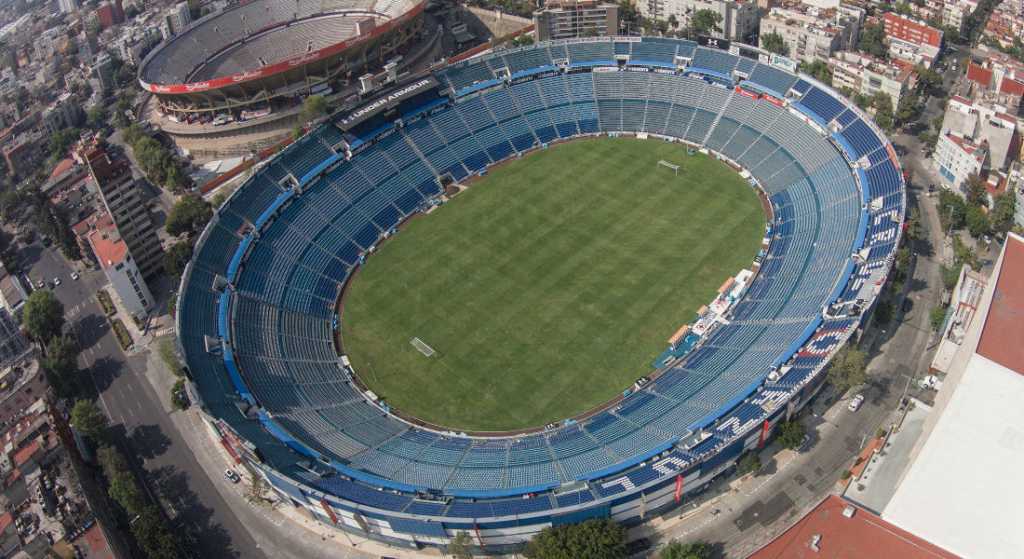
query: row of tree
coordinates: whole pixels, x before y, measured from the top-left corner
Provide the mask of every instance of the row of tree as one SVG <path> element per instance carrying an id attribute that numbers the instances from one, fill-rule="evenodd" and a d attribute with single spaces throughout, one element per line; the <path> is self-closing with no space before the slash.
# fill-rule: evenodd
<path id="1" fill-rule="evenodd" d="M 187 194 L 177 200 L 166 220 L 165 229 L 172 236 L 179 237 L 178 241 L 165 251 L 164 262 L 165 273 L 175 278 L 180 276 L 191 257 L 196 238 L 213 216 L 213 206 L 196 194 Z"/>
<path id="2" fill-rule="evenodd" d="M 148 503 L 125 457 L 115 446 L 103 445 L 97 451 L 97 460 L 108 483 L 108 494 L 125 512 L 130 519 L 130 530 L 135 540 L 149 559 L 175 559 L 183 556 L 176 540 L 159 509 L 156 505 Z"/>
<path id="3" fill-rule="evenodd" d="M 138 124 L 132 124 L 123 130 L 125 142 L 132 148 L 136 161 L 142 170 L 152 182 L 175 192 L 180 191 L 189 185 L 190 179 L 183 170 L 181 164 L 171 151 L 155 139 L 144 132 Z"/>
<path id="4" fill-rule="evenodd" d="M 943 228 L 948 231 L 958 231 L 966 228 L 972 237 L 980 239 L 988 235 L 1004 235 L 1014 228 L 1014 216 L 1016 209 L 1016 200 L 1013 192 L 1007 191 L 990 198 L 985 181 L 976 175 L 970 175 L 963 185 L 963 197 L 951 191 L 942 190 L 939 196 L 939 215 Z"/>
<path id="5" fill-rule="evenodd" d="M 530 541 L 523 555 L 530 559 L 624 559 L 629 556 L 626 529 L 619 524 L 609 519 L 593 519 L 580 523 L 548 527 Z M 710 559 L 715 551 L 712 546 L 704 542 L 693 542 L 687 543 L 672 541 L 661 550 L 657 557 L 661 559 Z M 448 547 L 447 554 L 457 559 L 470 559 L 474 556 L 470 553 L 471 538 L 467 533 L 463 532 L 457 535 Z"/>

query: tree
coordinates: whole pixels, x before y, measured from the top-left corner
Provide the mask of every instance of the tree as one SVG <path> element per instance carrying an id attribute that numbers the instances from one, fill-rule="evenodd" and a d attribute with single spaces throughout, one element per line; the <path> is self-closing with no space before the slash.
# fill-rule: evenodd
<path id="1" fill-rule="evenodd" d="M 960 196 L 948 190 L 942 190 L 939 195 L 939 213 L 940 221 L 944 230 L 957 230 L 964 226 L 966 218 L 966 203 Z"/>
<path id="2" fill-rule="evenodd" d="M 967 229 L 971 235 L 976 238 L 980 238 L 990 233 L 990 225 L 988 217 L 984 210 L 979 206 L 972 205 L 967 209 L 966 220 Z"/>
<path id="3" fill-rule="evenodd" d="M 886 131 L 892 130 L 894 123 L 894 119 L 892 101 L 890 96 L 882 91 L 878 91 L 872 98 L 871 103 L 875 110 L 875 122 Z"/>
<path id="4" fill-rule="evenodd" d="M 78 368 L 77 364 L 78 350 L 77 344 L 74 339 L 69 336 L 53 336 L 45 348 L 45 355 L 40 361 L 40 365 L 47 377 L 48 381 L 58 396 L 63 397 L 71 397 L 78 393 Z"/>
<path id="5" fill-rule="evenodd" d="M 626 557 L 626 531 L 622 526 L 609 519 L 593 519 L 577 524 L 568 524 L 546 528 L 529 542 L 524 555 L 530 559 L 576 559 L 585 557 L 589 559 L 621 559 Z"/>
<path id="6" fill-rule="evenodd" d="M 1004 235 L 1012 229 L 1014 224 L 1014 217 L 1016 210 L 1016 198 L 1013 192 L 1004 192 L 995 197 L 992 210 L 990 214 L 991 229 L 995 232 Z"/>
<path id="7" fill-rule="evenodd" d="M 105 127 L 107 123 L 108 115 L 104 107 L 97 105 L 88 110 L 86 120 L 86 125 L 90 128 L 96 130 Z"/>
<path id="8" fill-rule="evenodd" d="M 942 327 L 944 323 L 947 309 L 946 305 L 939 305 L 931 309 L 929 316 L 930 325 L 933 331 L 938 332 Z"/>
<path id="9" fill-rule="evenodd" d="M 23 323 L 30 337 L 40 344 L 44 344 L 54 337 L 59 335 L 64 323 L 64 307 L 56 298 L 52 291 L 41 289 L 33 292 L 28 298 L 23 311 Z"/>
<path id="10" fill-rule="evenodd" d="M 96 441 L 101 440 L 105 433 L 108 425 L 108 419 L 98 407 L 92 401 L 80 399 L 75 404 L 72 409 L 70 423 L 78 432 Z"/>
<path id="11" fill-rule="evenodd" d="M 987 206 L 987 190 L 984 180 L 975 174 L 971 174 L 967 178 L 962 186 L 963 192 L 968 205 L 977 206 Z"/>
<path id="12" fill-rule="evenodd" d="M 883 23 L 869 23 L 861 30 L 861 34 L 857 49 L 880 58 L 886 58 L 888 53 L 887 49 L 884 43 L 885 33 Z"/>
<path id="13" fill-rule="evenodd" d="M 711 559 L 713 553 L 713 549 L 711 545 L 705 542 L 693 542 L 685 543 L 673 541 L 664 548 L 659 555 L 659 559 Z"/>
<path id="14" fill-rule="evenodd" d="M 759 455 L 756 451 L 748 451 L 741 457 L 737 463 L 737 473 L 742 476 L 760 470 L 762 466 Z"/>
<path id="15" fill-rule="evenodd" d="M 145 505 L 145 500 L 124 456 L 114 447 L 105 445 L 99 448 L 96 453 L 96 458 L 108 482 L 108 495 L 129 513 L 137 514 Z"/>
<path id="16" fill-rule="evenodd" d="M 821 60 L 817 59 L 810 63 L 801 62 L 798 70 L 811 76 L 827 85 L 831 85 L 833 77 L 832 71 L 828 64 Z"/>
<path id="17" fill-rule="evenodd" d="M 213 216 L 213 207 L 200 197 L 195 195 L 187 195 L 180 198 L 173 206 L 167 218 L 165 228 L 169 235 L 178 236 L 186 233 L 191 236 L 201 231 Z"/>
<path id="18" fill-rule="evenodd" d="M 181 557 L 181 552 L 178 548 L 176 537 L 171 532 L 156 506 L 148 504 L 138 512 L 138 518 L 131 524 L 131 532 L 133 536 L 145 552 L 148 559 L 176 559 Z"/>
<path id="19" fill-rule="evenodd" d="M 80 134 L 79 130 L 75 128 L 67 128 L 55 132 L 50 136 L 49 146 L 50 156 L 56 160 L 64 157 L 71 146 L 78 138 Z"/>
<path id="20" fill-rule="evenodd" d="M 671 29 L 675 30 L 679 27 L 679 22 L 675 14 L 670 14 L 667 20 L 668 24 Z"/>
<path id="21" fill-rule="evenodd" d="M 719 25 L 722 21 L 722 15 L 718 12 L 707 9 L 699 9 L 691 16 L 690 23 L 690 28 L 691 34 L 696 36 L 707 35 L 714 33 L 719 33 L 722 31 Z"/>
<path id="22" fill-rule="evenodd" d="M 472 559 L 472 554 L 469 550 L 471 543 L 470 535 L 464 531 L 459 531 L 456 535 L 450 542 L 447 547 L 447 554 L 450 555 L 456 559 Z"/>
<path id="23" fill-rule="evenodd" d="M 863 384 L 866 379 L 866 353 L 850 345 L 846 345 L 836 353 L 829 366 L 828 379 L 839 392 L 844 392 L 850 388 Z"/>
<path id="24" fill-rule="evenodd" d="M 901 124 L 903 124 L 915 121 L 920 115 L 923 109 L 923 104 L 918 96 L 914 94 L 909 94 L 901 96 L 896 110 L 895 119 Z"/>
<path id="25" fill-rule="evenodd" d="M 927 67 L 922 64 L 918 64 L 915 68 L 915 73 L 917 74 L 919 82 L 925 91 L 930 94 L 941 90 L 943 82 L 942 76 L 938 72 L 931 68 Z"/>
<path id="26" fill-rule="evenodd" d="M 789 49 L 782 36 L 776 32 L 772 32 L 767 34 L 761 35 L 760 39 L 761 43 L 761 47 L 770 52 L 781 55 L 786 56 L 789 54 Z"/>
<path id="27" fill-rule="evenodd" d="M 317 119 L 327 114 L 328 110 L 326 99 L 321 95 L 310 95 L 304 100 L 299 119 L 303 122 L 309 122 Z"/>
<path id="28" fill-rule="evenodd" d="M 911 207 L 907 221 L 906 235 L 908 239 L 913 240 L 924 238 L 924 229 L 920 217 L 920 210 L 916 207 Z"/>
<path id="29" fill-rule="evenodd" d="M 184 270 L 192 255 L 193 247 L 191 240 L 181 240 L 170 247 L 164 254 L 164 269 L 167 274 L 176 279 L 180 277 Z"/>
<path id="30" fill-rule="evenodd" d="M 786 421 L 779 424 L 777 438 L 779 444 L 788 449 L 794 449 L 800 446 L 806 433 L 804 425 L 798 421 Z"/>

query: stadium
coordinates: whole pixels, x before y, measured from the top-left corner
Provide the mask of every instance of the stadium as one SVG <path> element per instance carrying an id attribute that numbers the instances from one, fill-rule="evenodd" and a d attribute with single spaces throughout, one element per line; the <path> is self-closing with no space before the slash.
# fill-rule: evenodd
<path id="1" fill-rule="evenodd" d="M 300 0 L 293 2 L 255 0 L 210 14 L 196 21 L 151 51 L 140 64 L 138 76 L 141 87 L 154 95 L 151 118 L 175 138 L 218 137 L 242 128 L 253 128 L 278 119 L 301 103 L 301 98 L 312 93 L 328 94 L 367 71 L 376 71 L 392 58 L 407 54 L 422 28 L 424 3 L 411 0 Z M 279 132 L 295 124 L 289 120 L 273 129 Z M 216 122 L 217 128 L 202 125 Z M 231 125 L 223 127 L 230 117 Z"/>
<path id="2" fill-rule="evenodd" d="M 329 525 L 403 547 L 439 546 L 466 531 L 485 552 L 513 551 L 545 527 L 602 516 L 633 524 L 673 508 L 733 468 L 742 452 L 763 445 L 775 425 L 802 407 L 821 385 L 829 358 L 869 318 L 901 237 L 906 200 L 901 169 L 891 144 L 864 113 L 827 86 L 776 66 L 769 55 L 748 47 L 707 48 L 685 40 L 621 37 L 558 41 L 490 53 L 418 76 L 307 134 L 262 167 L 220 207 L 201 236 L 181 282 L 176 321 L 192 394 L 222 445 L 292 503 Z M 537 321 L 538 332 L 576 332 L 581 354 L 610 346 L 618 362 L 578 355 L 533 375 L 520 364 L 533 367 L 560 354 L 525 345 L 520 314 L 541 313 L 567 280 L 586 304 L 559 306 L 558 321 Z M 477 308 L 479 313 L 422 323 L 416 314 L 433 305 L 442 314 Z M 527 410 L 515 417 L 457 413 L 460 408 Z M 491 405 L 471 380 L 490 379 L 500 406 Z M 557 405 L 539 405 L 549 392 L 568 394 L 582 393 Z M 475 321 L 498 308 L 504 329 Z M 643 324 L 646 316 L 653 325 L 641 335 L 614 323 Z M 462 306 L 440 300 L 458 283 Z M 435 374 L 424 363 L 445 363 L 445 374 Z M 402 374 L 417 388 L 401 392 Z M 397 341 L 373 345 L 394 330 Z M 605 260 L 620 267 L 602 274 Z"/>

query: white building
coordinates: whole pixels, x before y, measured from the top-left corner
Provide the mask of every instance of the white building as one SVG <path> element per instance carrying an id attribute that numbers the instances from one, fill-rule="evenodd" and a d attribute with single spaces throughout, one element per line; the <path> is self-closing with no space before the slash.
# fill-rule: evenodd
<path id="1" fill-rule="evenodd" d="M 864 16 L 863 9 L 850 6 L 842 6 L 832 9 L 822 9 L 806 6 L 786 8 L 773 8 L 760 22 L 760 37 L 762 48 L 765 37 L 770 34 L 779 34 L 788 48 L 788 57 L 798 61 L 810 63 L 816 60 L 827 62 L 835 52 L 849 49 L 856 43 Z"/>
<path id="2" fill-rule="evenodd" d="M 963 187 L 966 180 L 970 175 L 980 175 L 987 166 L 987 151 L 985 146 L 975 144 L 970 140 L 952 133 L 941 134 L 938 139 L 933 157 L 936 167 L 940 175 L 942 185 L 964 195 Z"/>
<path id="3" fill-rule="evenodd" d="M 991 169 L 1006 170 L 1012 161 L 1017 160 L 1020 147 L 1019 135 L 1016 130 L 1017 120 L 1005 112 L 1002 107 L 976 103 L 960 96 L 952 96 L 947 104 L 942 125 L 941 133 L 951 133 L 969 140 L 976 145 L 986 144 Z"/>
<path id="4" fill-rule="evenodd" d="M 833 87 L 838 89 L 847 88 L 870 98 L 880 91 L 890 97 L 893 107 L 897 107 L 903 95 L 916 88 L 917 78 L 911 66 L 878 59 L 851 51 L 837 52 L 828 62 L 833 71 Z"/>
<path id="5" fill-rule="evenodd" d="M 163 15 L 161 19 L 160 26 L 161 31 L 165 40 L 172 36 L 181 32 L 192 21 L 188 3 L 183 1 L 168 9 Z"/>
<path id="6" fill-rule="evenodd" d="M 127 311 L 135 317 L 141 319 L 145 317 L 153 306 L 154 300 L 136 264 L 132 258 L 126 242 L 122 238 L 108 214 L 97 220 L 96 227 L 88 235 L 88 241 L 99 264 L 103 270 L 111 286 Z"/>
<path id="7" fill-rule="evenodd" d="M 666 22 L 674 15 L 680 29 L 687 27 L 693 14 L 700 10 L 709 10 L 720 15 L 722 19 L 719 25 L 721 31 L 713 33 L 714 37 L 737 41 L 750 41 L 757 32 L 760 16 L 757 6 L 754 2 L 740 2 L 732 0 L 638 0 L 635 4 L 643 17 Z"/>

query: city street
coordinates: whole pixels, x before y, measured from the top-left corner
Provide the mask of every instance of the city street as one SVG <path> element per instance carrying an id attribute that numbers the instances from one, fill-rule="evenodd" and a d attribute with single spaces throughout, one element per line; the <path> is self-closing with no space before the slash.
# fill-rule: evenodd
<path id="1" fill-rule="evenodd" d="M 178 533 L 194 541 L 197 557 L 237 557 L 254 558 L 264 556 L 245 528 L 226 505 L 212 484 L 223 482 L 218 478 L 212 479 L 205 475 L 160 403 L 169 394 L 157 394 L 145 379 L 146 355 L 124 355 L 93 294 L 106 282 L 101 271 L 87 271 L 78 281 L 70 280 L 71 268 L 58 253 L 35 244 L 21 252 L 31 278 L 61 279 L 61 284 L 53 290 L 64 306 L 68 321 L 80 344 L 80 365 L 99 395 L 99 403 L 109 418 L 117 442 L 145 473 L 142 477 L 151 491 L 160 488 L 165 510 L 179 529 Z"/>

